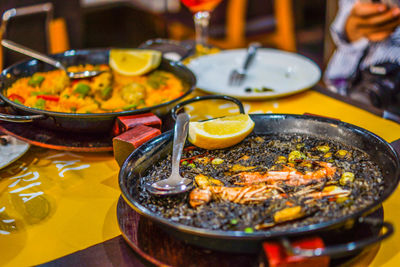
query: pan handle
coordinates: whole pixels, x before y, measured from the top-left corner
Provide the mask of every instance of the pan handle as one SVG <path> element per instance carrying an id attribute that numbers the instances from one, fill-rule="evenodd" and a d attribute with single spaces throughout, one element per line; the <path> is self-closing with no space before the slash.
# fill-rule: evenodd
<path id="1" fill-rule="evenodd" d="M 200 101 L 206 100 L 217 99 L 230 101 L 236 104 L 239 108 L 240 113 L 243 114 L 245 113 L 243 105 L 241 101 L 235 98 L 229 96 L 223 95 L 209 95 L 207 96 L 198 96 L 188 100 L 182 102 L 177 104 L 172 110 L 171 112 L 174 119 L 175 120 L 178 113 L 185 105 Z"/>
<path id="2" fill-rule="evenodd" d="M 372 218 L 360 218 L 360 222 L 370 224 L 374 226 L 381 225 L 381 233 L 383 228 L 387 230 L 384 233 L 379 235 L 352 242 L 316 249 L 303 249 L 292 246 L 290 242 L 287 238 L 282 238 L 281 243 L 285 249 L 288 254 L 293 255 L 307 257 L 332 256 L 346 253 L 358 250 L 376 243 L 380 242 L 385 239 L 392 235 L 394 231 L 393 225 L 389 222 L 382 222 L 381 220 Z"/>
<path id="3" fill-rule="evenodd" d="M 32 122 L 35 120 L 45 119 L 47 116 L 42 114 L 34 115 L 14 115 L 2 113 L 0 113 L 0 121 L 14 122 L 19 123 L 25 123 Z M 7 102 L 0 98 L 0 107 L 6 107 L 10 105 Z M 1 80 L 0 82 L 0 86 L 2 86 Z"/>
<path id="4" fill-rule="evenodd" d="M 0 107 L 5 107 L 9 105 L 5 102 L 5 101 L 0 98 Z M 0 86 L 1 88 L 2 84 L 0 81 Z"/>
<path id="5" fill-rule="evenodd" d="M 14 122 L 19 123 L 23 123 L 32 122 L 35 120 L 43 119 L 47 117 L 44 115 L 23 115 L 25 116 L 19 115 L 12 115 L 8 114 L 0 113 L 0 121 Z"/>

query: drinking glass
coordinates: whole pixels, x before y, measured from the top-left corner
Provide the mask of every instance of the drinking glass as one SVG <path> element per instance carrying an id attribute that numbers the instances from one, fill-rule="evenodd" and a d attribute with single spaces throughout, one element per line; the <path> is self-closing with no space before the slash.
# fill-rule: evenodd
<path id="1" fill-rule="evenodd" d="M 204 45 L 203 46 L 207 44 L 208 36 L 208 29 L 210 17 L 210 14 L 215 8 L 222 0 L 180 0 L 194 15 L 195 30 L 196 38 L 196 45 L 201 44 L 199 45 Z"/>

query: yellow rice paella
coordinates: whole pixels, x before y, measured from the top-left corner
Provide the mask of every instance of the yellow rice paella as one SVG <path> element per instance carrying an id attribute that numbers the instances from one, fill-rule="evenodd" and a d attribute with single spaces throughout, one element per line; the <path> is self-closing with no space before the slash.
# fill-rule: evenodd
<path id="1" fill-rule="evenodd" d="M 173 100 L 184 94 L 185 89 L 182 81 L 173 74 L 169 72 L 160 70 L 155 70 L 145 75 L 137 76 L 124 76 L 112 70 L 107 64 L 102 65 L 95 65 L 73 66 L 68 68 L 68 71 L 74 72 L 86 70 L 100 69 L 106 71 L 99 75 L 90 79 L 71 80 L 67 77 L 66 73 L 60 70 L 56 70 L 45 72 L 39 72 L 29 77 L 25 77 L 18 80 L 7 90 L 6 95 L 10 100 L 29 107 L 50 111 L 72 113 L 94 113 L 115 112 L 138 109 L 156 105 Z"/>

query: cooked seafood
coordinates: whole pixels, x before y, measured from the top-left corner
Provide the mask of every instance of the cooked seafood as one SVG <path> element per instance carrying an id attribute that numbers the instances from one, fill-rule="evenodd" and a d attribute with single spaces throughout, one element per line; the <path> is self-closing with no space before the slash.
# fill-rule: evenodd
<path id="1" fill-rule="evenodd" d="M 371 204 L 383 191 L 383 179 L 379 168 L 372 162 L 367 154 L 357 149 L 338 143 L 327 140 L 319 140 L 313 137 L 281 135 L 277 136 L 250 136 L 241 143 L 229 149 L 208 151 L 193 147 L 185 148 L 181 163 L 181 171 L 184 176 L 194 178 L 196 187 L 187 195 L 160 198 L 149 195 L 144 188 L 144 183 L 152 182 L 166 178 L 170 171 L 170 157 L 161 161 L 148 172 L 141 180 L 139 201 L 152 211 L 172 221 L 192 226 L 210 229 L 252 231 L 269 229 L 278 230 L 317 223 L 348 214 Z"/>
<path id="2" fill-rule="evenodd" d="M 303 174 L 293 167 L 289 166 L 284 166 L 281 171 L 268 171 L 264 173 L 256 172 L 243 172 L 239 173 L 239 176 L 242 182 L 243 183 L 235 183 L 238 184 L 246 184 L 244 185 L 255 184 L 265 182 L 269 184 L 273 184 L 278 183 L 282 181 L 289 185 L 297 186 L 311 183 L 323 178 L 333 178 L 333 177 L 337 169 L 329 163 L 323 162 L 312 162 L 316 165 L 323 167 L 313 171 L 307 171 Z"/>

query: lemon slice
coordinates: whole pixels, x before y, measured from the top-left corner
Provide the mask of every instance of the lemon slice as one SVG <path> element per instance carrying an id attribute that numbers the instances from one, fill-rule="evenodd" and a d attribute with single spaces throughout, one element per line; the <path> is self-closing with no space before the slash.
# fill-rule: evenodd
<path id="1" fill-rule="evenodd" d="M 158 67 L 161 61 L 162 53 L 159 51 L 154 50 L 132 49 L 112 49 L 110 52 L 109 64 L 111 68 L 120 74 L 130 76 L 142 75 Z"/>
<path id="2" fill-rule="evenodd" d="M 239 115 L 229 116 L 222 118 L 201 122 L 189 122 L 189 134 L 188 138 L 191 143 L 199 147 L 206 149 L 219 149 L 232 146 L 242 141 L 245 137 L 251 133 L 254 127 L 254 123 L 248 114 L 241 114 Z"/>

